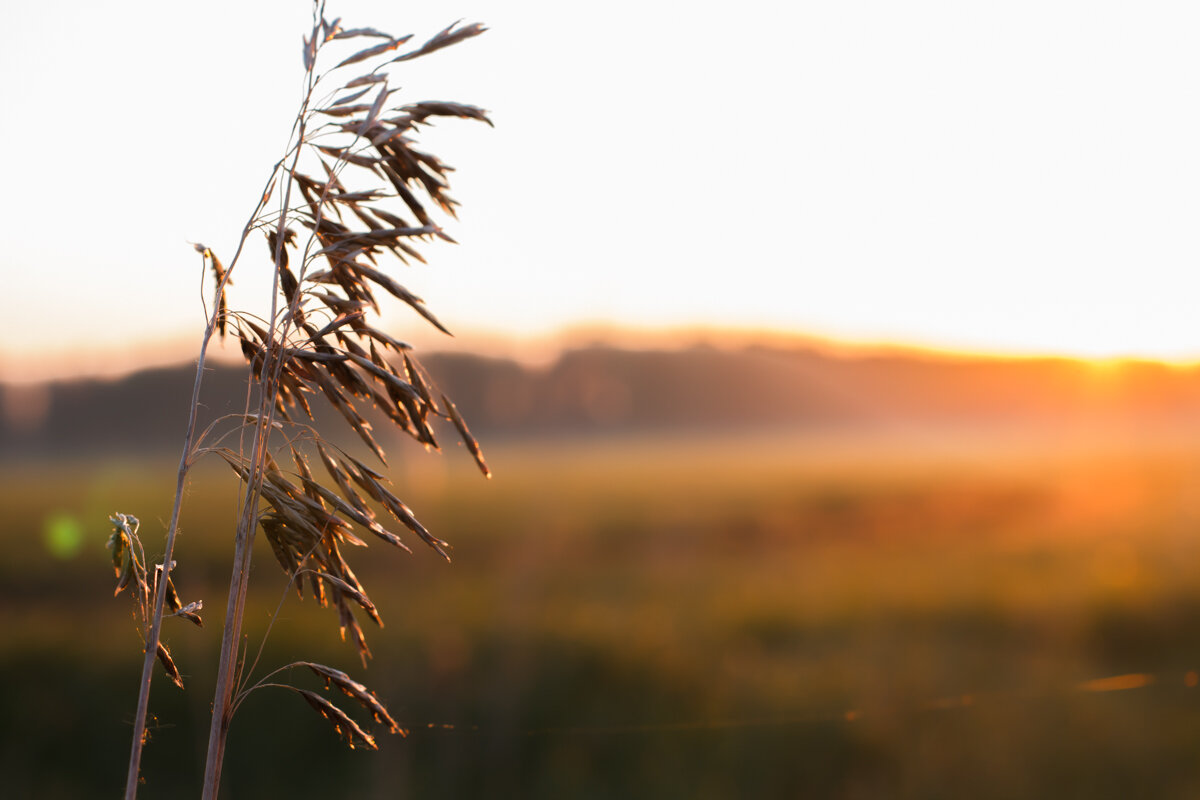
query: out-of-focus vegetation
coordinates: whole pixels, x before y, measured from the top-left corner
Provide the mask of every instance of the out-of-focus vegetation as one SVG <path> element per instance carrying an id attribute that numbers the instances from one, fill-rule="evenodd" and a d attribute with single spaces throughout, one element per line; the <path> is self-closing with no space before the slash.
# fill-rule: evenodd
<path id="1" fill-rule="evenodd" d="M 380 754 L 344 750 L 296 697 L 267 689 L 252 696 L 233 722 L 224 796 L 499 797 L 1192 797 L 1200 793 L 1200 636 L 1200 445 L 1181 443 L 915 439 L 836 440 L 762 435 L 754 438 L 654 438 L 493 443 L 488 453 L 498 478 L 478 482 L 466 453 L 434 458 L 411 448 L 391 470 L 399 495 L 455 548 L 450 566 L 420 548 L 412 557 L 375 545 L 361 572 L 388 626 L 370 638 L 376 657 L 364 676 L 411 735 L 380 739 Z M 113 510 L 137 513 L 151 554 L 170 502 L 170 464 L 95 460 L 9 463 L 0 470 L 0 625 L 0 764 L 10 796 L 111 797 L 123 782 L 140 646 L 124 598 L 110 600 L 111 572 L 103 546 Z M 156 680 L 145 768 L 147 797 L 179 796 L 199 786 L 219 631 L 170 620 L 164 631 L 189 690 Z M 189 598 L 204 597 L 208 620 L 222 618 L 235 486 L 216 468 L 197 471 L 185 508 L 175 582 Z M 259 672 L 301 656 L 352 669 L 358 656 L 334 634 L 331 612 L 292 595 L 285 602 Z M 285 581 L 264 545 L 247 623 L 251 656 Z"/>

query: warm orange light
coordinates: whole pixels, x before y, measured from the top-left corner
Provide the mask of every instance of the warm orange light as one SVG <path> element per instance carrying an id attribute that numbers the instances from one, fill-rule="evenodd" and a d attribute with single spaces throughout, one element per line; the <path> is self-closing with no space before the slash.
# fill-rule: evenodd
<path id="1" fill-rule="evenodd" d="M 1098 693 L 1128 690 L 1142 688 L 1151 684 L 1154 680 L 1153 676 L 1145 673 L 1133 673 L 1089 680 L 1079 684 L 1077 688 L 1081 691 Z"/>

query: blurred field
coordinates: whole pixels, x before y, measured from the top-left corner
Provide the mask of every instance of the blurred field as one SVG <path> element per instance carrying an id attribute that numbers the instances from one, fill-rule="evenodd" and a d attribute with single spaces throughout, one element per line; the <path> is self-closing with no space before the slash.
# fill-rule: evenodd
<path id="1" fill-rule="evenodd" d="M 234 722 L 224 797 L 257 797 L 912 797 L 1193 797 L 1200 794 L 1200 671 L 1200 442 L 929 437 L 859 440 L 763 435 L 757 437 L 545 440 L 487 447 L 497 478 L 483 482 L 461 451 L 432 457 L 409 447 L 393 471 L 399 493 L 430 528 L 455 544 L 453 565 L 420 548 L 413 557 L 378 546 L 349 555 L 388 625 L 366 631 L 376 657 L 364 674 L 350 646 L 338 641 L 333 613 L 290 596 L 262 661 L 269 669 L 295 657 L 323 660 L 364 678 L 412 735 L 382 739 L 380 753 L 349 752 L 298 698 L 268 690 L 251 697 Z M 1 622 L 0 763 L 9 797 L 110 797 L 122 784 L 140 655 L 125 596 L 114 599 L 104 546 L 109 512 L 138 513 L 151 548 L 169 511 L 174 463 L 93 461 L 9 464 L 0 472 Z M 216 469 L 197 472 L 186 507 L 176 577 L 185 600 L 205 599 L 207 628 L 170 624 L 165 631 L 190 687 L 184 693 L 157 679 L 153 706 L 159 722 L 147 751 L 145 798 L 190 795 L 199 784 L 233 519 L 231 483 Z M 253 649 L 283 586 L 282 574 L 260 541 L 249 639 Z"/>

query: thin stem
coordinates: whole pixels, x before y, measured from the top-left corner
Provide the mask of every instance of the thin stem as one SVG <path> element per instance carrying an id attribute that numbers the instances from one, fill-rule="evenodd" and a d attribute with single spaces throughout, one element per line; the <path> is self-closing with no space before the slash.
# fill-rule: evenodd
<path id="1" fill-rule="evenodd" d="M 251 691 L 263 688 L 279 688 L 298 693 L 300 692 L 299 688 L 288 684 L 283 684 L 271 682 L 260 682 L 246 690 L 247 694 Z M 294 667 L 297 664 L 292 664 L 275 672 L 279 672 L 283 669 Z"/>
<path id="2" fill-rule="evenodd" d="M 127 775 L 125 798 L 131 800 L 136 797 L 154 664 L 156 660 L 165 603 L 167 580 L 170 573 L 187 475 L 190 469 L 199 405 L 199 396 L 205 371 L 207 350 L 217 326 L 220 305 L 214 304 L 205 328 L 197 361 L 196 374 L 178 473 L 176 491 L 164 551 L 164 571 L 155 595 L 154 608 L 146 634 L 146 644 Z M 216 291 L 218 295 L 224 290 L 240 258 L 251 226 L 248 221 L 237 248 Z M 251 222 L 260 212 L 266 201 L 271 184 L 269 180 L 251 217 Z M 278 168 L 272 170 L 273 177 Z"/>
<path id="3" fill-rule="evenodd" d="M 265 648 L 266 641 L 274 624 L 278 620 L 281 609 L 297 579 L 302 573 L 312 573 L 317 571 L 305 568 L 307 569 L 299 569 L 291 575 L 281 594 L 279 602 L 269 621 L 262 637 L 258 651 L 246 674 L 248 680 L 256 668 Z M 245 698 L 245 696 L 256 687 L 244 688 L 244 682 L 239 686 L 233 702 L 233 706 L 235 710 Z M 265 680 L 283 669 L 289 668 L 295 665 L 288 665 L 267 674 L 260 680 Z M 306 561 L 320 544 L 319 540 L 304 557 Z"/>
<path id="4" fill-rule="evenodd" d="M 249 460 L 251 467 L 236 537 L 234 559 L 209 738 L 202 797 L 206 800 L 214 800 L 218 791 L 228 730 L 232 714 L 232 698 L 248 583 L 252 548 L 257 526 L 256 514 L 264 467 L 262 455 L 266 451 L 278 386 L 273 374 L 262 385 L 259 402 L 259 412 Z M 295 169 L 304 144 L 306 113 L 313 91 L 313 69 L 308 70 L 307 89 L 298 118 L 297 135 L 291 169 L 286 172 L 286 184 L 277 233 L 274 265 L 279 264 Z M 269 329 L 261 375 L 267 376 L 272 357 L 279 360 L 283 355 L 276 352 L 275 335 L 280 277 L 277 266 L 274 271 Z M 313 38 L 318 35 L 323 4 L 318 2 L 314 4 Z"/>
<path id="5" fill-rule="evenodd" d="M 271 399 L 273 392 L 270 385 L 263 385 L 261 392 L 260 402 L 249 459 L 251 469 L 236 536 L 233 564 L 216 689 L 215 690 L 204 782 L 203 797 L 207 799 L 215 798 L 219 783 L 226 738 L 231 717 L 231 695 L 234 681 L 249 574 L 250 557 L 257 523 L 255 517 L 262 478 L 262 458 L 269 435 L 273 406 Z M 286 191 L 290 193 L 291 183 L 289 179 Z"/>
<path id="6" fill-rule="evenodd" d="M 127 800 L 135 798 L 137 789 L 142 749 L 144 742 L 149 695 L 160 636 L 166 592 L 178 527 L 184 489 L 189 468 L 189 461 L 194 437 L 207 349 L 212 337 L 218 311 L 214 309 L 201 344 L 182 453 L 178 470 L 176 492 L 164 550 L 163 573 L 158 583 L 153 610 L 146 636 L 146 647 L 128 769 L 125 796 Z"/>

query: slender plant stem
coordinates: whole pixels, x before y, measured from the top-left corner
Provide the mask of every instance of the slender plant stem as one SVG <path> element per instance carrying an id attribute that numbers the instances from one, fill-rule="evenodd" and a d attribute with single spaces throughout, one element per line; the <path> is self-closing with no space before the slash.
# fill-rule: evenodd
<path id="1" fill-rule="evenodd" d="M 186 480 L 192 461 L 200 392 L 206 367 L 207 350 L 217 326 L 219 308 L 215 303 L 202 337 L 187 424 L 177 477 L 176 491 L 164 551 L 164 569 L 156 590 L 153 612 L 147 629 L 143 669 L 132 738 L 125 795 L 126 800 L 132 800 L 136 797 L 153 670 L 160 639 L 167 584 L 172 566 L 174 549 Z M 252 224 L 266 201 L 270 185 L 269 180 L 258 205 L 244 229 L 237 249 L 216 291 L 218 295 L 224 290 L 239 259 Z"/>
<path id="2" fill-rule="evenodd" d="M 215 690 L 202 797 L 208 800 L 217 796 L 226 738 L 231 717 L 231 698 L 242 626 L 253 542 L 257 524 L 256 515 L 258 493 L 262 478 L 262 463 L 270 428 L 268 409 L 273 410 L 270 398 L 273 392 L 269 385 L 262 385 L 258 416 L 249 459 L 251 473 L 248 477 L 246 493 L 236 535 L 233 563 L 216 688 Z"/>
<path id="3" fill-rule="evenodd" d="M 278 384 L 272 371 L 268 373 L 273 358 L 283 359 L 283 344 L 276 345 L 276 326 L 280 275 L 278 267 L 274 271 L 269 332 L 260 373 L 266 378 L 261 385 L 257 421 L 249 459 L 250 473 L 236 537 L 233 565 L 208 745 L 202 796 L 205 800 L 214 800 L 218 792 L 228 731 L 233 709 L 233 693 L 253 545 L 257 526 L 256 513 L 264 469 L 264 461 L 275 405 Z M 285 191 L 276 234 L 275 265 L 280 263 L 294 173 L 304 143 L 307 107 L 313 91 L 313 73 L 310 66 L 307 78 L 307 89 L 298 119 L 297 137 L 291 167 L 285 175 Z M 312 36 L 315 41 L 321 16 L 315 12 Z"/>
<path id="4" fill-rule="evenodd" d="M 157 656 L 166 592 L 172 565 L 172 559 L 184 489 L 188 472 L 199 403 L 199 396 L 204 374 L 207 348 L 211 340 L 216 310 L 207 327 L 200 350 L 189 415 L 177 477 L 176 492 L 164 550 L 163 572 L 158 581 L 154 609 L 146 636 L 146 646 L 129 762 L 125 795 L 127 800 L 132 800 L 136 796 L 154 662 Z"/>

